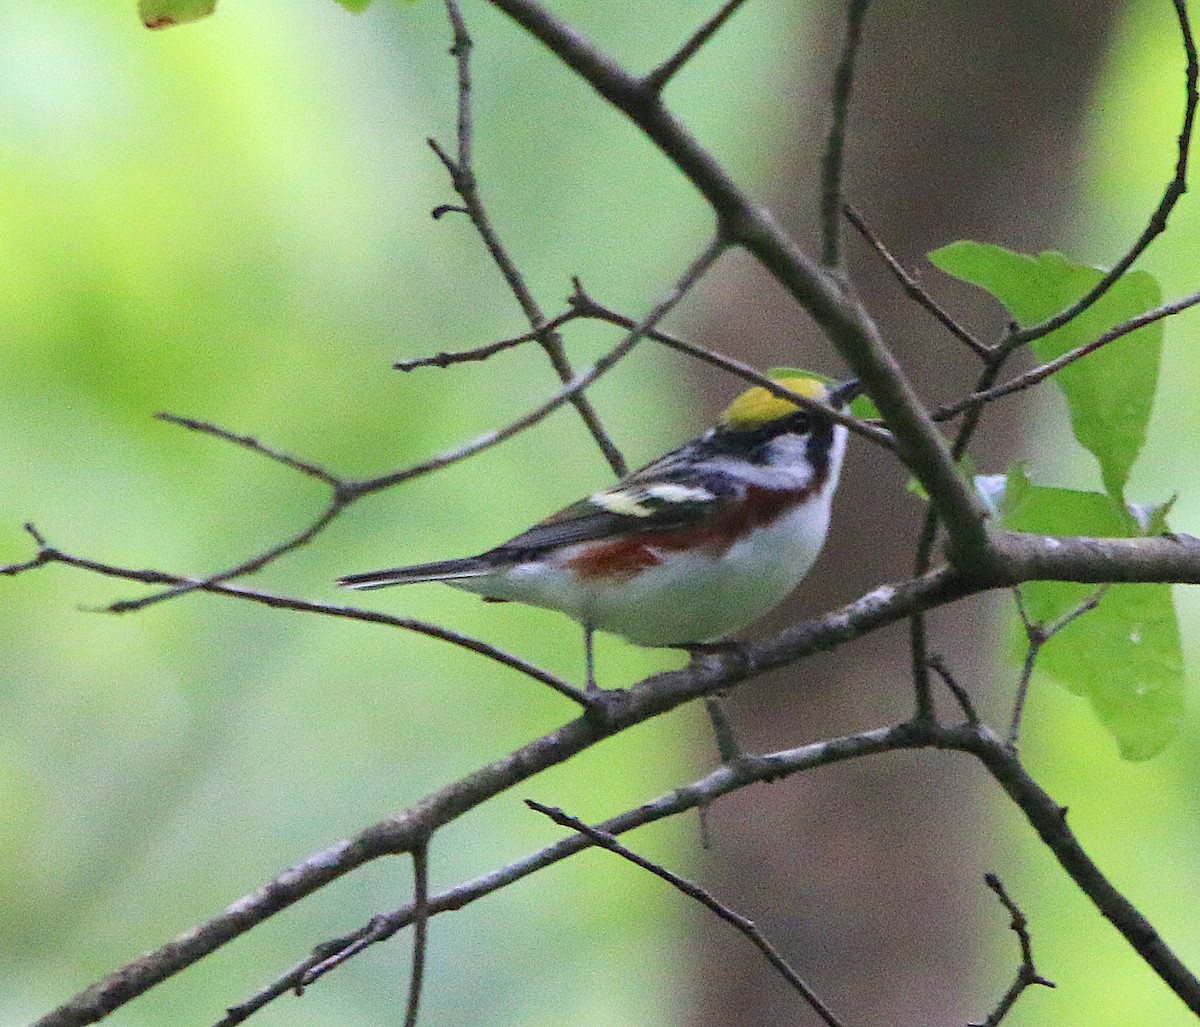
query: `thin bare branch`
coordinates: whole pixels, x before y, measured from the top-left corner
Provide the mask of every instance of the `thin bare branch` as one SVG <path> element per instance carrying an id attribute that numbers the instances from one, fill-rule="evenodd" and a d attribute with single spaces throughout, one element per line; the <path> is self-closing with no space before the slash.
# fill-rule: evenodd
<path id="1" fill-rule="evenodd" d="M 831 121 L 822 162 L 821 204 L 823 245 L 822 262 L 826 268 L 839 269 L 842 263 L 841 240 L 841 223 L 843 200 L 842 185 L 846 131 L 857 60 L 863 26 L 870 0 L 849 0 L 846 18 L 846 33 L 842 53 L 835 73 L 831 102 Z"/>
<path id="2" fill-rule="evenodd" d="M 556 807 L 551 807 L 527 798 L 526 805 L 548 817 L 557 824 L 587 836 L 590 840 L 665 881 L 687 896 L 696 900 L 740 932 L 762 953 L 764 957 L 801 996 L 828 1027 L 842 1027 L 841 1022 L 829 1008 L 761 932 L 752 921 L 720 902 L 705 889 L 630 850 L 615 839 L 612 834 L 592 827 Z"/>
<path id="3" fill-rule="evenodd" d="M 718 696 L 710 695 L 705 697 L 705 708 L 714 732 L 714 736 L 722 763 L 735 763 L 742 755 L 742 750 Z"/>
<path id="4" fill-rule="evenodd" d="M 978 726 L 981 722 L 968 692 L 956 679 L 940 653 L 930 653 L 927 658 L 928 667 L 935 671 L 959 704 L 969 725 Z"/>
<path id="5" fill-rule="evenodd" d="M 1105 295 L 1143 253 L 1154 239 L 1166 229 L 1170 214 L 1187 189 L 1188 160 L 1198 100 L 1197 83 L 1200 67 L 1185 0 L 1171 0 L 1178 20 L 1186 62 L 1186 93 L 1183 119 L 1177 147 L 1177 157 L 1173 175 L 1142 233 L 1127 252 L 1087 294 L 1058 314 L 1041 323 L 1013 332 L 1003 345 L 1010 348 L 1041 338 L 1072 320 Z"/>
<path id="6" fill-rule="evenodd" d="M 111 613 L 125 613 L 138 611 L 161 601 L 170 599 L 260 570 L 277 559 L 310 543 L 324 528 L 328 526 L 355 497 L 339 487 L 323 512 L 305 528 L 284 541 L 225 570 L 201 579 L 181 579 L 178 585 L 137 599 L 121 600 L 109 604 L 104 610 Z"/>
<path id="7" fill-rule="evenodd" d="M 49 545 L 38 536 L 39 540 L 39 552 L 33 560 L 0 567 L 0 575 L 14 575 L 53 563 L 58 563 L 110 577 L 156 585 L 191 586 L 197 590 L 247 601 L 274 608 L 380 624 L 432 637 L 469 650 L 519 672 L 549 687 L 588 710 L 593 702 L 582 691 L 541 669 L 489 644 L 438 625 L 410 618 L 397 617 L 376 611 L 309 601 L 222 583 L 188 578 L 155 570 L 125 568 L 69 554 Z"/>
<path id="8" fill-rule="evenodd" d="M 433 356 L 421 357 L 398 361 L 392 366 L 396 369 L 407 372 L 423 367 L 432 366 L 444 368 L 459 363 L 483 361 L 496 354 L 532 341 L 537 341 L 541 332 L 558 328 L 568 322 L 584 315 L 574 309 L 569 309 L 550 320 L 540 329 L 530 331 L 520 335 L 464 351 L 441 352 Z M 631 321 L 627 327 L 633 328 L 635 323 Z"/>
<path id="9" fill-rule="evenodd" d="M 656 93 L 660 93 L 675 74 L 696 54 L 736 11 L 746 0 L 727 0 L 717 12 L 697 30 L 689 40 L 671 57 L 644 77 L 642 81 L 646 88 Z"/>
<path id="10" fill-rule="evenodd" d="M 446 368 L 461 363 L 484 361 L 501 352 L 514 348 L 530 341 L 535 341 L 538 333 L 532 331 L 521 335 L 463 351 L 442 351 L 434 355 L 400 360 L 392 364 L 395 369 L 407 372 L 426 367 Z"/>
<path id="11" fill-rule="evenodd" d="M 944 420 L 954 416 L 962 411 L 1029 388 L 1106 345 L 1143 327 L 1186 310 L 1200 303 L 1200 291 L 1136 316 L 1108 330 L 1089 342 L 1074 348 L 1058 357 L 995 387 L 975 391 L 961 400 L 940 407 L 932 414 L 935 420 Z"/>
<path id="12" fill-rule="evenodd" d="M 930 661 L 925 616 L 919 611 L 909 622 L 910 664 L 914 685 L 916 715 L 918 719 L 934 718 L 935 712 L 929 670 L 936 669 Z M 939 528 L 938 511 L 931 505 L 927 510 L 916 546 L 913 568 L 914 575 L 924 574 L 931 566 Z M 968 408 L 967 413 L 957 431 L 951 449 L 951 455 L 957 464 L 962 460 L 980 422 L 984 408 L 984 404 L 974 404 Z M 976 385 L 976 391 L 991 387 L 1012 351 L 998 347 L 990 352 Z"/>
<path id="13" fill-rule="evenodd" d="M 156 419 L 200 433 L 209 435 L 229 442 L 284 465 L 303 474 L 320 480 L 336 491 L 343 483 L 341 479 L 325 469 L 306 461 L 301 460 L 263 443 L 255 437 L 236 433 L 209 422 L 166 412 L 160 412 L 153 415 Z"/>
<path id="14" fill-rule="evenodd" d="M 407 372 L 426 367 L 434 367 L 445 368 L 461 363 L 483 361 L 498 353 L 518 346 L 534 337 L 534 333 L 528 333 L 524 336 L 519 336 L 464 351 L 440 351 L 435 355 L 399 360 L 393 364 L 394 369 Z"/>
<path id="15" fill-rule="evenodd" d="M 480 195 L 473 164 L 473 137 L 472 82 L 470 56 L 474 44 L 468 31 L 457 0 L 444 0 L 453 35 L 452 55 L 456 61 L 458 85 L 457 123 L 457 159 L 451 159 L 432 138 L 429 143 L 449 173 L 453 187 L 461 199 L 465 210 L 506 283 L 536 335 L 561 383 L 568 385 L 576 377 L 559 336 L 547 323 L 538 303 L 498 235 Z M 568 398 L 615 474 L 621 478 L 627 471 L 626 462 L 607 432 L 587 397 L 580 392 L 572 392 Z"/>
<path id="16" fill-rule="evenodd" d="M 414 934 L 409 995 L 404 1023 L 405 1027 L 416 1027 L 422 985 L 426 960 L 429 911 L 428 900 L 428 842 L 413 849 L 414 877 Z"/>
<path id="17" fill-rule="evenodd" d="M 990 355 L 992 347 L 980 341 L 948 313 L 899 262 L 872 230 L 860 212 L 850 202 L 843 202 L 842 210 L 852 225 L 884 261 L 907 295 L 928 312 L 951 333 L 981 358 Z"/>

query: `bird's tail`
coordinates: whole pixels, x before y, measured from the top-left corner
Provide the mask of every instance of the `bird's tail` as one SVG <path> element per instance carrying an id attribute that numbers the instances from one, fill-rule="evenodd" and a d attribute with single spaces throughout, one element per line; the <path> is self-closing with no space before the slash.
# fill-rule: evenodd
<path id="1" fill-rule="evenodd" d="M 350 575 L 338 579 L 338 584 L 343 587 L 359 590 L 367 590 L 405 584 L 434 581 L 449 581 L 480 577 L 489 573 L 493 568 L 478 556 L 368 572 Z"/>

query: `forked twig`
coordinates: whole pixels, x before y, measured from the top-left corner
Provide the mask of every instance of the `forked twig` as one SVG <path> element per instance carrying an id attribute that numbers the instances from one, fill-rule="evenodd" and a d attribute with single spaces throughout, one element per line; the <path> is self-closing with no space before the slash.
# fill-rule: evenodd
<path id="1" fill-rule="evenodd" d="M 705 889 L 677 875 L 658 864 L 635 853 L 617 841 L 613 835 L 595 828 L 555 807 L 550 807 L 526 798 L 526 805 L 560 825 L 584 835 L 600 846 L 659 877 L 689 897 L 699 902 L 744 935 L 803 998 L 828 1027 L 841 1027 L 841 1022 L 758 929 L 753 922 L 720 902 Z"/>
<path id="2" fill-rule="evenodd" d="M 1055 983 L 1038 974 L 1033 961 L 1031 940 L 1026 917 L 1014 901 L 1010 898 L 998 876 L 990 872 L 985 875 L 985 883 L 997 896 L 1011 917 L 1010 928 L 1017 936 L 1021 959 L 1015 980 L 993 1010 L 984 1021 L 969 1025 L 969 1027 L 997 1027 L 1011 1009 L 1019 997 L 1028 987 L 1036 985 L 1055 989 Z"/>
<path id="3" fill-rule="evenodd" d="M 1043 624 L 1033 621 L 1028 612 L 1020 586 L 1014 587 L 1013 591 L 1017 610 L 1027 638 L 1027 648 L 1020 676 L 1007 739 L 1009 745 L 1014 748 L 1017 744 L 1026 701 L 1036 660 L 1045 644 L 1077 619 L 1097 607 L 1111 586 L 1104 583 L 1076 606 L 1049 624 Z"/>

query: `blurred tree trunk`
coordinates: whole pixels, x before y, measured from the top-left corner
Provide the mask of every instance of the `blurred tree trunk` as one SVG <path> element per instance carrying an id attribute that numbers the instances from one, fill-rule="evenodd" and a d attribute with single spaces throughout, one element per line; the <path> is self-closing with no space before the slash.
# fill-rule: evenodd
<path id="1" fill-rule="evenodd" d="M 977 771 L 953 757 L 905 754 L 829 769 L 734 795 L 711 809 L 708 884 L 731 906 L 752 918 L 849 1024 L 951 1024 L 982 1016 L 1007 985 L 1013 966 L 999 965 L 976 977 L 981 949 L 1005 923 L 981 881 L 986 868 L 1004 872 L 986 820 L 992 792 Z M 971 238 L 1031 251 L 1062 245 L 1089 102 L 1120 9 L 1115 0 L 1080 5 L 1027 0 L 999 3 L 879 3 L 868 15 L 848 144 L 848 196 L 905 266 L 920 269 L 924 252 L 958 238 Z M 726 704 L 745 748 L 770 750 L 904 718 L 912 705 L 905 630 L 897 628 L 741 689 Z M 791 608 L 777 615 L 772 625 L 849 600 L 876 583 L 907 575 L 923 505 L 905 492 L 905 479 L 884 455 L 853 444 L 826 553 Z M 782 134 L 794 141 L 774 172 L 774 210 L 816 250 L 816 173 L 826 125 L 828 84 L 842 42 L 844 3 L 822 4 L 808 24 L 797 24 L 796 50 L 814 54 L 809 79 L 782 85 L 794 122 Z M 726 276 L 701 342 L 765 366 L 778 364 L 831 368 L 828 347 L 775 283 L 746 260 L 738 276 Z M 692 1023 L 709 1027 L 818 1022 L 792 991 L 729 932 L 713 924 L 699 933 Z M 977 373 L 973 358 L 901 294 L 888 274 L 847 227 L 851 273 L 922 396 L 940 400 L 963 388 Z M 931 624 L 931 646 L 945 654 L 986 711 L 1002 710 L 1013 675 L 966 662 L 965 652 L 977 652 L 985 611 L 977 601 L 942 612 Z M 932 286 L 966 322 L 994 340 L 1003 320 L 975 296 L 939 278 Z M 997 470 L 1010 447 L 1002 440 L 981 455 Z M 1014 425 L 1015 401 L 996 409 Z M 955 645 L 961 633 L 972 648 Z"/>

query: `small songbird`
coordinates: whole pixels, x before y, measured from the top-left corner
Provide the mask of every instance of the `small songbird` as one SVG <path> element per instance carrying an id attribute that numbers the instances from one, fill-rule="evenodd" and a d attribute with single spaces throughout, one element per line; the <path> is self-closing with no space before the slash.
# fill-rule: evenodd
<path id="1" fill-rule="evenodd" d="M 495 601 L 516 601 L 564 612 L 584 625 L 588 691 L 595 690 L 591 634 L 598 628 L 644 646 L 688 648 L 720 640 L 779 605 L 806 575 L 823 546 L 847 439 L 847 428 L 757 386 L 738 396 L 708 432 L 538 523 L 508 541 L 477 556 L 350 575 L 338 580 L 344 588 L 367 589 L 437 580 Z M 830 387 L 811 377 L 792 376 L 775 379 L 784 388 L 839 410 L 860 392 L 857 380 Z"/>

